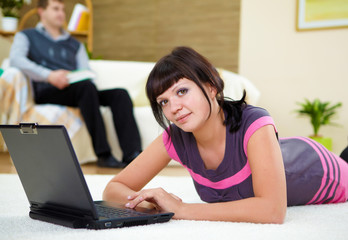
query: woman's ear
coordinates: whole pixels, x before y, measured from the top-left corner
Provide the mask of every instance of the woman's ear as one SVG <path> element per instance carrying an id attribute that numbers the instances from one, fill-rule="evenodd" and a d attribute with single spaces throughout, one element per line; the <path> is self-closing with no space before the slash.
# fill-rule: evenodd
<path id="1" fill-rule="evenodd" d="M 211 99 L 214 99 L 215 98 L 217 94 L 217 90 L 215 86 L 208 84 L 207 83 L 207 88 L 209 92 L 208 92 Z"/>

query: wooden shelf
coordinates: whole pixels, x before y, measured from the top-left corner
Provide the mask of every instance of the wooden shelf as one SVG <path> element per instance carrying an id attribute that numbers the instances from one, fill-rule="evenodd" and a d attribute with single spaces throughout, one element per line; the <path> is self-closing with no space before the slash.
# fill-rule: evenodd
<path id="1" fill-rule="evenodd" d="M 89 34 L 89 32 L 87 31 L 68 31 L 71 35 L 76 36 L 88 36 Z"/>
<path id="2" fill-rule="evenodd" d="M 92 1 L 90 0 L 85 0 L 86 6 L 88 8 L 89 12 L 89 19 L 88 30 L 86 31 L 68 31 L 72 36 L 81 37 L 85 37 L 86 39 L 88 51 L 91 52 L 93 51 L 93 10 Z M 36 13 L 37 15 L 37 9 L 35 8 L 36 9 L 32 9 L 25 14 L 22 18 L 19 23 L 18 30 L 19 31 L 23 30 L 25 23 L 30 17 L 35 15 Z M 6 37 L 13 37 L 17 31 L 4 31 L 0 29 L 0 35 Z"/>
<path id="3" fill-rule="evenodd" d="M 0 29 L 0 35 L 7 37 L 8 36 L 12 36 L 17 32 L 13 31 L 4 31 Z"/>

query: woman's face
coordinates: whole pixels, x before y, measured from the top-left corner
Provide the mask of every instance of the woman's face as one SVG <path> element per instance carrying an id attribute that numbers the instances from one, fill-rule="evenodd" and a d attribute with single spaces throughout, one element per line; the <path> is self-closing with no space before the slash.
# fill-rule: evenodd
<path id="1" fill-rule="evenodd" d="M 182 78 L 163 93 L 157 97 L 157 102 L 162 108 L 162 110 L 167 119 L 173 123 L 184 131 L 188 132 L 192 132 L 197 131 L 203 127 L 205 122 L 209 118 L 210 114 L 210 109 L 209 104 L 202 91 L 196 84 L 196 83 L 186 78 Z M 206 92 L 211 102 L 215 97 L 216 93 L 215 89 L 208 84 L 203 85 Z"/>

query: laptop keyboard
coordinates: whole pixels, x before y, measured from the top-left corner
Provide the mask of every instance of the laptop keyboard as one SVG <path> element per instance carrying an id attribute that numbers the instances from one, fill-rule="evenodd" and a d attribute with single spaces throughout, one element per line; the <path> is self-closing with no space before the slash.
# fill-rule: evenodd
<path id="1" fill-rule="evenodd" d="M 96 209 L 99 216 L 101 217 L 110 218 L 133 217 L 147 215 L 146 213 L 139 212 L 129 209 L 114 208 L 110 208 L 106 206 L 95 204 Z"/>

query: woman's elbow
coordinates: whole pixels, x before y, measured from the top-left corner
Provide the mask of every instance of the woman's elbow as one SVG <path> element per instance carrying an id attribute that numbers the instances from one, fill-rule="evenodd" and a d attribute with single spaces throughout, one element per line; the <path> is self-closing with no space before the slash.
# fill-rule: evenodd
<path id="1" fill-rule="evenodd" d="M 112 199 L 111 195 L 112 197 L 111 189 L 112 191 L 112 187 L 110 185 L 112 184 L 108 183 L 105 188 L 103 192 L 102 199 L 105 201 L 109 201 Z"/>
<path id="2" fill-rule="evenodd" d="M 279 215 L 275 215 L 273 218 L 271 223 L 276 224 L 283 224 L 285 220 L 285 214 L 277 214 Z"/>
<path id="3" fill-rule="evenodd" d="M 283 224 L 285 220 L 287 207 L 285 206 L 283 207 L 275 207 L 270 211 L 269 220 L 268 218 L 269 223 L 276 224 Z"/>

